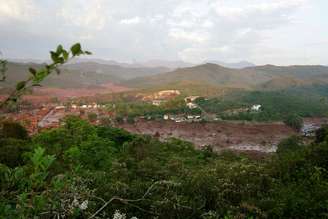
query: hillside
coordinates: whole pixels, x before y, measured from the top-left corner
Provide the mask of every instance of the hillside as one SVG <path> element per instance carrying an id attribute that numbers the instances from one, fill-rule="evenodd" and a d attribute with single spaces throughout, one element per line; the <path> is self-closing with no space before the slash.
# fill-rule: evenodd
<path id="1" fill-rule="evenodd" d="M 101 64 L 90 62 L 84 62 L 86 63 L 70 64 L 66 65 L 62 67 L 60 75 L 53 74 L 43 82 L 44 85 L 52 87 L 67 88 L 76 88 L 97 86 L 108 83 L 119 83 L 125 80 L 143 76 L 149 76 L 169 71 L 167 68 L 145 68 L 147 67 L 139 68 L 128 68 L 115 65 L 109 65 Z M 36 68 L 40 68 L 43 64 L 27 63 L 20 63 L 8 62 L 7 81 L 4 83 L 0 84 L 0 88 L 12 87 L 16 82 L 23 80 L 28 76 L 28 68 L 31 67 Z"/>
<path id="2" fill-rule="evenodd" d="M 260 90 L 275 90 L 286 89 L 296 87 L 303 87 L 323 85 L 328 84 L 328 67 L 324 66 L 289 66 L 285 67 L 269 65 L 262 66 L 248 67 L 241 69 L 228 68 L 215 64 L 209 63 L 192 67 L 181 68 L 171 71 L 165 67 L 125 67 L 117 65 L 101 64 L 94 62 L 82 62 L 78 63 L 73 63 L 63 66 L 60 75 L 53 74 L 44 81 L 43 85 L 55 88 L 92 88 L 101 86 L 105 84 L 114 84 L 121 85 L 128 88 L 133 88 L 150 90 L 167 89 L 173 89 L 188 90 L 188 93 L 195 93 L 192 89 L 201 90 L 204 94 L 222 93 L 222 89 L 232 88 L 235 89 Z M 8 67 L 8 77 L 5 83 L 0 84 L 0 88 L 6 88 L 11 87 L 18 81 L 25 79 L 28 74 L 28 67 L 40 68 L 43 64 L 9 62 Z"/>
<path id="3" fill-rule="evenodd" d="M 272 79 L 272 76 L 268 75 L 264 73 L 259 73 L 251 69 L 233 69 L 227 68 L 214 64 L 207 63 L 207 64 L 197 66 L 188 68 L 181 68 L 171 72 L 157 75 L 155 76 L 138 78 L 125 82 L 125 84 L 134 87 L 146 87 L 157 86 L 165 84 L 169 84 L 179 82 L 193 82 L 195 81 L 211 85 L 226 87 L 245 88 L 251 88 L 258 84 L 266 82 Z"/>
<path id="4" fill-rule="evenodd" d="M 235 69 L 223 67 L 219 65 L 207 63 L 207 64 L 186 68 L 181 68 L 171 72 L 148 77 L 142 77 L 126 81 L 124 84 L 131 87 L 141 88 L 148 87 L 157 87 L 172 84 L 197 82 L 214 86 L 235 88 L 252 89 L 270 89 L 268 90 L 283 89 L 298 86 L 307 86 L 321 84 L 328 84 L 328 67 L 324 66 L 293 66 L 283 67 L 270 65 L 242 68 L 244 69 Z"/>
<path id="5" fill-rule="evenodd" d="M 80 72 L 93 72 L 97 74 L 101 74 L 110 75 L 114 77 L 120 78 L 120 80 L 125 80 L 132 79 L 138 77 L 150 76 L 170 71 L 170 69 L 165 67 L 124 67 L 117 65 L 100 64 L 95 62 L 83 62 L 85 63 L 71 64 L 67 65 L 63 68 L 70 70 L 77 70 Z"/>

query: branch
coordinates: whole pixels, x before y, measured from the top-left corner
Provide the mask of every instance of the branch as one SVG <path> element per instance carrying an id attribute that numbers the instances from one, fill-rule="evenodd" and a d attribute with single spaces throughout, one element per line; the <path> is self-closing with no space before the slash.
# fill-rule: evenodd
<path id="1" fill-rule="evenodd" d="M 171 185 L 175 185 L 177 184 L 171 181 L 170 181 L 162 180 L 164 181 L 159 181 L 155 182 L 149 187 L 141 198 L 137 199 L 126 199 L 118 197 L 113 197 L 108 201 L 92 215 L 87 219 L 91 219 L 93 218 L 98 214 L 112 202 L 116 200 L 121 202 L 121 203 L 129 205 L 134 207 L 144 212 L 154 215 L 158 216 L 158 214 L 146 210 L 136 205 L 131 203 L 132 202 L 138 202 L 146 200 L 145 198 L 147 197 L 156 185 L 164 185 L 162 184 Z"/>
<path id="2" fill-rule="evenodd" d="M 41 86 L 40 83 L 45 80 L 48 76 L 54 72 L 60 75 L 60 71 L 58 68 L 68 62 L 72 59 L 78 56 L 83 55 L 90 55 L 92 52 L 82 50 L 80 43 L 76 43 L 71 47 L 69 51 L 65 50 L 60 44 L 55 51 L 50 51 L 50 55 L 51 57 L 52 63 L 44 67 L 37 70 L 33 68 L 29 68 L 30 76 L 26 80 L 18 82 L 15 89 L 0 105 L 0 109 L 6 105 L 10 102 L 16 103 L 21 96 L 28 90 L 35 86 Z M 5 78 L 5 74 L 3 77 Z"/>

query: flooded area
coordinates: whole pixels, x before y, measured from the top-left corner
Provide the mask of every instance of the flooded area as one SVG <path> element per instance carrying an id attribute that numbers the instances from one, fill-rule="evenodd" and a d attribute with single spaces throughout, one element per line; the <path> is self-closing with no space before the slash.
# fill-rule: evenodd
<path id="1" fill-rule="evenodd" d="M 185 122 L 181 123 L 177 123 L 170 121 L 139 121 L 134 124 L 129 124 L 125 123 L 118 126 L 131 132 L 141 134 L 147 134 L 157 136 L 162 140 L 174 137 L 175 138 L 179 138 L 194 143 L 199 149 L 207 145 L 211 145 L 215 151 L 219 151 L 227 149 L 241 151 L 257 151 L 265 153 L 275 152 L 278 144 L 281 140 L 297 133 L 292 129 L 281 123 L 260 123 L 224 122 L 226 121 L 203 123 L 189 123 Z"/>

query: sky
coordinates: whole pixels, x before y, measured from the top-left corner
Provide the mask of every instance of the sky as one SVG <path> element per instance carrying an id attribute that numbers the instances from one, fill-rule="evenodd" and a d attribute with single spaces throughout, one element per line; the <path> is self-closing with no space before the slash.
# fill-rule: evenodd
<path id="1" fill-rule="evenodd" d="M 0 0 L 0 50 L 4 58 L 43 59 L 48 59 L 48 52 L 59 44 L 67 46 L 79 41 L 84 48 L 93 52 L 93 57 L 128 62 L 140 62 L 157 59 L 166 60 L 180 60 L 193 63 L 199 63 L 209 60 L 216 60 L 228 62 L 249 61 L 259 65 L 266 64 L 284 65 L 301 64 L 328 64 L 328 0 L 323 0 Z"/>

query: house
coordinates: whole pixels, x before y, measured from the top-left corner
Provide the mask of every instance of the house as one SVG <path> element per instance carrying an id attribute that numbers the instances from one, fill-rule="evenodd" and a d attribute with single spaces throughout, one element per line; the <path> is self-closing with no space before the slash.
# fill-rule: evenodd
<path id="1" fill-rule="evenodd" d="M 253 105 L 251 108 L 252 111 L 260 111 L 262 107 L 261 105 Z"/>
<path id="2" fill-rule="evenodd" d="M 65 106 L 57 106 L 56 105 L 55 110 L 61 110 L 65 109 Z"/>
<path id="3" fill-rule="evenodd" d="M 198 107 L 197 104 L 190 102 L 189 102 L 185 105 L 190 109 L 194 109 Z"/>
<path id="4" fill-rule="evenodd" d="M 194 119 L 195 117 L 193 115 L 189 115 L 188 114 L 187 119 Z"/>
<path id="5" fill-rule="evenodd" d="M 153 99 L 152 104 L 156 106 L 160 106 L 163 102 L 162 100 L 154 100 Z"/>
<path id="6" fill-rule="evenodd" d="M 184 98 L 184 99 L 186 103 L 194 102 L 198 97 L 199 99 L 199 96 L 198 96 L 191 96 Z"/>

